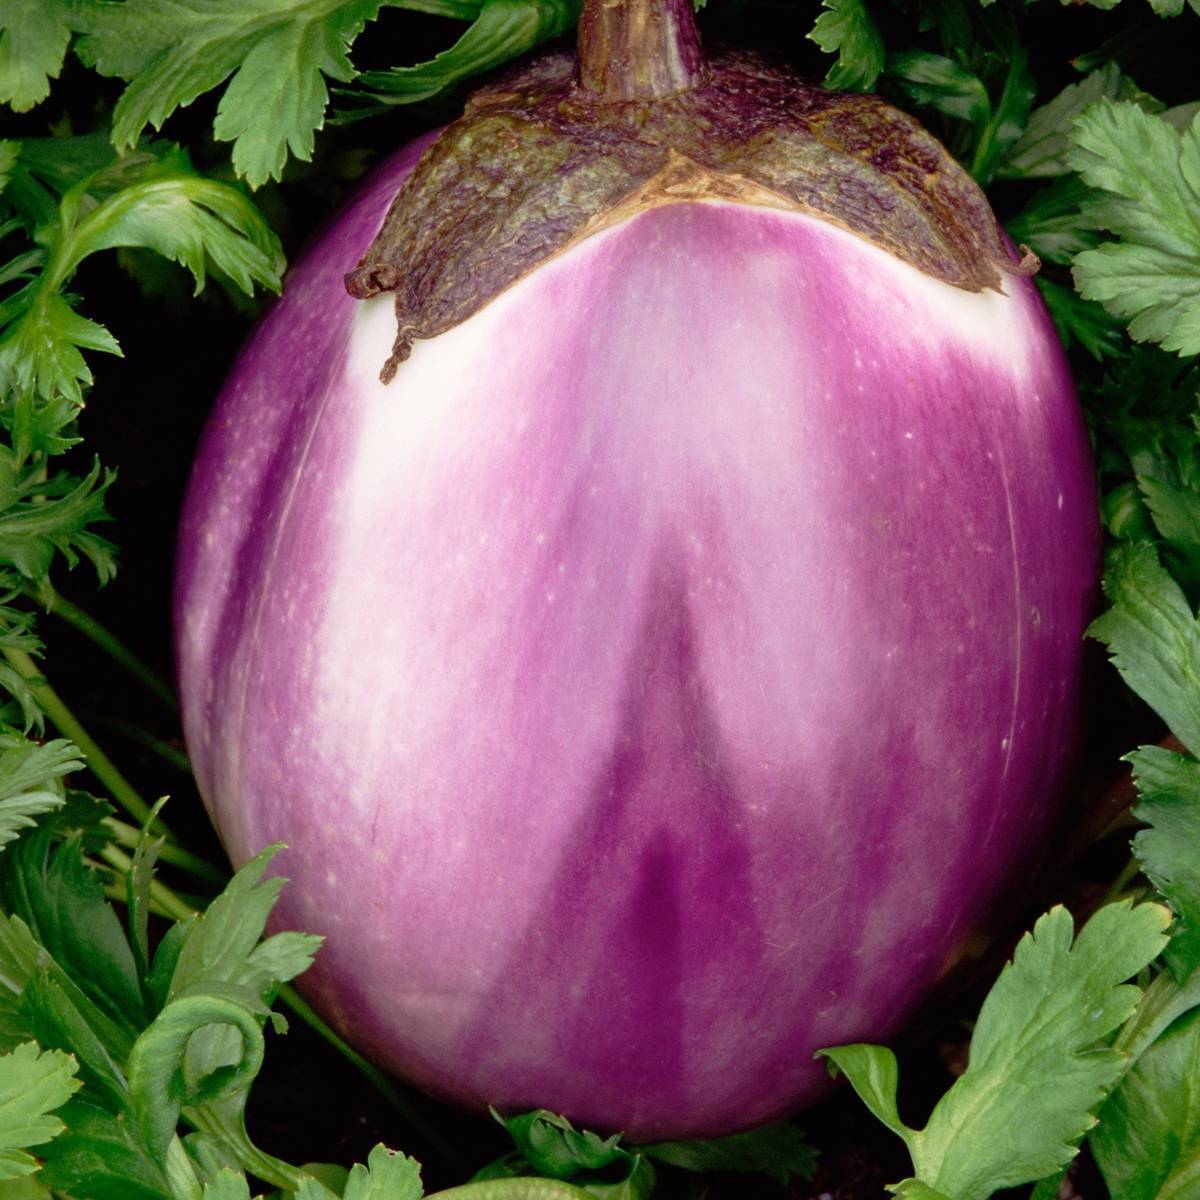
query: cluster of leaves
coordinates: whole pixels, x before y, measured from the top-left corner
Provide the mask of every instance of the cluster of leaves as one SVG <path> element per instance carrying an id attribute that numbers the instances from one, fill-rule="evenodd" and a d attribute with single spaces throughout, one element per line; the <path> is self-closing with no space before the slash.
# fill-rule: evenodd
<path id="1" fill-rule="evenodd" d="M 417 1164 L 382 1149 L 332 1190 L 315 1174 L 264 1154 L 248 1139 L 243 1118 L 248 1089 L 263 1060 L 265 1023 L 282 1032 L 284 1022 L 270 1007 L 278 987 L 308 967 L 320 939 L 290 931 L 262 939 L 265 922 L 284 880 L 262 877 L 278 846 L 267 849 L 238 873 L 204 912 L 182 916 L 151 947 L 150 924 L 155 863 L 163 841 L 144 834 L 122 871 L 122 886 L 95 859 L 111 848 L 108 805 L 62 786 L 61 776 L 81 765 L 69 743 L 52 742 L 40 748 L 14 744 L 0 759 L 0 835 L 6 839 L 0 883 L 0 1181 L 27 1179 L 27 1196 L 69 1195 L 86 1200 L 249 1200 L 245 1170 L 304 1199 L 421 1197 Z M 106 877 L 123 892 L 124 921 L 107 893 Z"/>
<path id="2" fill-rule="evenodd" d="M 243 1114 L 278 991 L 305 967 L 317 947 L 300 933 L 261 937 L 280 882 L 263 878 L 271 850 L 249 864 L 201 914 L 188 912 L 154 877 L 156 857 L 182 848 L 122 824 L 105 805 L 63 784 L 85 759 L 65 741 L 36 742 L 48 693 L 37 675 L 36 607 L 55 603 L 51 571 L 87 559 L 103 583 L 114 571 L 113 546 L 98 533 L 113 475 L 80 455 L 77 420 L 94 377 L 88 355 L 121 353 L 114 333 L 83 314 L 69 288 L 83 261 L 102 250 L 152 251 L 236 295 L 281 286 L 280 245 L 248 192 L 282 178 L 290 159 L 310 160 L 333 96 L 336 120 L 352 120 L 432 97 L 571 28 L 576 0 L 0 0 L 0 101 L 21 114 L 45 101 L 68 58 L 119 83 L 88 129 L 0 140 L 0 685 L 11 700 L 0 713 L 0 1195 L 42 1197 L 249 1200 L 252 1180 L 302 1200 L 417 1200 L 423 1193 L 417 1164 L 380 1146 L 354 1169 L 294 1166 L 261 1151 L 247 1136 Z M 917 1200 L 984 1200 L 1001 1188 L 1033 1183 L 1035 1200 L 1051 1200 L 1066 1165 L 1086 1139 L 1115 1200 L 1185 1200 L 1200 1182 L 1200 623 L 1200 99 L 1153 92 L 1139 66 L 1164 37 L 1200 44 L 1198 0 L 1156 0 L 1094 52 L 1073 59 L 1076 78 L 1047 90 L 1036 51 L 1038 7 L 1002 0 L 825 0 L 808 36 L 827 55 L 830 86 L 880 91 L 922 115 L 997 202 L 1011 235 L 1042 258 L 1039 286 L 1074 361 L 1095 437 L 1112 553 L 1105 585 L 1113 607 L 1093 627 L 1129 685 L 1162 719 L 1176 740 L 1130 756 L 1140 797 L 1132 889 L 1098 911 L 1077 935 L 1068 912 L 1053 908 L 1022 941 L 979 1012 L 968 1067 L 917 1129 L 899 1117 L 897 1060 L 882 1046 L 831 1047 L 826 1055 L 912 1155 L 912 1173 L 891 1190 Z M 645 1200 L 661 1171 L 766 1171 L 782 1184 L 812 1172 L 812 1153 L 790 1125 L 719 1142 L 627 1147 L 539 1111 L 505 1121 L 516 1148 L 453 1194 Z M 358 74 L 349 55 L 356 38 L 388 7 L 469 23 L 461 38 L 427 61 Z M 205 176 L 181 147 L 154 137 L 178 110 L 213 92 L 212 138 L 229 146 L 229 165 Z M 177 920 L 152 934 L 151 910 Z"/>
<path id="3" fill-rule="evenodd" d="M 280 177 L 289 155 L 308 161 L 312 154 L 315 134 L 324 124 L 329 97 L 326 79 L 345 85 L 358 76 L 348 57 L 349 46 L 383 7 L 396 7 L 471 22 L 458 42 L 430 61 L 367 74 L 360 87 L 349 93 L 349 108 L 360 113 L 427 98 L 460 81 L 508 61 L 572 27 L 578 15 L 577 0 L 240 0 L 224 4 L 203 0 L 7 0 L 0 12 L 0 100 L 23 112 L 45 99 L 70 50 L 102 75 L 119 78 L 127 84 L 112 113 L 112 141 L 118 149 L 132 149 L 148 126 L 158 131 L 175 110 L 224 85 L 213 130 L 219 140 L 232 142 L 233 169 L 253 187 Z"/>

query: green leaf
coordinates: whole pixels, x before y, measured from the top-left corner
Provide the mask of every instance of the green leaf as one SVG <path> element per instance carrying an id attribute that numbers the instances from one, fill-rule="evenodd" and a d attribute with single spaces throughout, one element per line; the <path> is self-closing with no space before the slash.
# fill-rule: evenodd
<path id="1" fill-rule="evenodd" d="M 1099 99 L 1123 99 L 1138 91 L 1136 86 L 1122 74 L 1116 63 L 1110 62 L 1086 75 L 1080 82 L 1069 85 L 1050 101 L 1034 110 L 1021 137 L 1012 147 L 999 174 L 1003 178 L 1045 178 L 1065 175 L 1071 169 L 1068 160 L 1074 121 L 1089 105 Z"/>
<path id="2" fill-rule="evenodd" d="M 331 1200 L 322 1185 L 305 1172 L 263 1152 L 250 1140 L 245 1125 L 246 1090 L 241 1090 L 217 1101 L 186 1109 L 185 1118 L 207 1137 L 220 1144 L 223 1150 L 253 1175 L 288 1191 L 300 1191 L 302 1183 L 312 1179 L 309 1192 L 300 1192 L 302 1197 L 311 1196 L 312 1200 Z M 190 1061 L 194 1056 L 189 1048 L 187 1057 Z M 236 1056 L 230 1056 L 227 1062 L 232 1062 Z"/>
<path id="3" fill-rule="evenodd" d="M 1102 302 L 1109 311 L 1130 321 L 1129 332 L 1135 340 L 1159 342 L 1167 349 L 1186 354 L 1200 353 L 1200 118 L 1181 134 L 1161 118 L 1144 113 L 1135 103 L 1100 100 L 1077 119 L 1069 161 L 1089 186 L 1104 193 L 1084 208 L 1089 221 L 1116 234 L 1119 240 L 1080 254 L 1073 267 L 1076 283 L 1084 297 Z"/>
<path id="4" fill-rule="evenodd" d="M 168 1147 L 176 1133 L 181 1107 L 213 1104 L 246 1091 L 263 1063 L 264 1042 L 256 1012 L 228 996 L 209 991 L 172 1000 L 138 1038 L 130 1054 L 127 1067 L 130 1098 L 139 1132 L 160 1165 L 164 1165 Z M 235 1062 L 212 1066 L 199 1075 L 188 1070 L 189 1041 L 200 1031 L 215 1026 L 234 1030 L 241 1047 Z"/>
<path id="5" fill-rule="evenodd" d="M 105 129 L 81 135 L 22 138 L 20 144 L 10 186 L 4 197 L 30 230 L 58 221 L 61 197 L 76 184 L 101 172 L 113 163 L 116 154 Z"/>
<path id="6" fill-rule="evenodd" d="M 282 847 L 277 843 L 256 855 L 235 876 L 190 929 L 177 958 L 168 993 L 168 999 L 198 988 L 205 989 L 218 982 L 242 986 L 260 999 L 260 1012 L 265 1012 L 265 1001 L 270 992 L 307 968 L 321 941 L 320 937 L 293 933 L 280 933 L 260 943 L 266 921 L 286 880 L 278 876 L 262 881 L 267 866 Z"/>
<path id="7" fill-rule="evenodd" d="M 604 1139 L 589 1131 L 579 1131 L 565 1118 L 546 1110 L 537 1110 L 507 1120 L 493 1110 L 493 1116 L 505 1126 L 518 1150 L 486 1166 L 473 1176 L 473 1182 L 536 1177 L 571 1182 L 572 1186 L 600 1200 L 645 1200 L 655 1189 L 655 1171 L 648 1159 L 621 1146 L 617 1134 Z"/>
<path id="8" fill-rule="evenodd" d="M 32 791 L 20 795 L 0 800 L 0 848 L 17 838 L 23 829 L 35 827 L 37 817 L 56 808 L 61 807 L 64 802 L 61 796 L 45 791 Z"/>
<path id="9" fill-rule="evenodd" d="M 50 843 L 50 829 L 42 835 L 24 839 L 5 851 L 5 869 L 0 891 L 7 909 L 23 919 L 54 961 L 115 1026 L 132 1036 L 147 1021 L 136 965 L 120 921 L 107 898 L 96 871 L 84 861 L 82 834 L 76 833 L 54 848 Z"/>
<path id="10" fill-rule="evenodd" d="M 1132 847 L 1143 871 L 1172 906 L 1180 921 L 1169 948 L 1169 959 L 1176 977 L 1182 981 L 1200 964 L 1200 854 L 1200 761 L 1156 746 L 1145 746 L 1128 756 L 1141 799 L 1133 815 L 1150 827 L 1136 834 Z"/>
<path id="11" fill-rule="evenodd" d="M 864 92 L 873 90 L 885 64 L 886 53 L 882 37 L 863 0 L 822 0 L 823 10 L 807 37 L 828 54 L 836 53 L 838 57 L 825 76 L 824 83 L 829 88 Z"/>
<path id="12" fill-rule="evenodd" d="M 817 1152 L 808 1143 L 802 1130 L 792 1122 L 782 1122 L 746 1132 L 713 1139 L 639 1145 L 635 1148 L 648 1157 L 694 1172 L 712 1171 L 765 1174 L 782 1186 L 787 1188 L 793 1179 L 810 1179 L 815 1171 Z"/>
<path id="13" fill-rule="evenodd" d="M 891 55 L 888 60 L 887 72 L 916 103 L 927 105 L 948 116 L 967 121 L 981 129 L 991 117 L 991 103 L 985 86 L 976 74 L 949 58 L 919 50 L 912 50 Z"/>
<path id="14" fill-rule="evenodd" d="M 1036 283 L 1063 343 L 1069 350 L 1076 342 L 1097 361 L 1120 354 L 1124 346 L 1123 331 L 1115 325 L 1112 317 L 1098 304 L 1083 299 L 1073 288 L 1056 282 L 1043 274 L 1039 274 Z"/>
<path id="15" fill-rule="evenodd" d="M 1104 503 L 1105 518 L 1111 531 L 1125 540 L 1157 540 L 1166 568 L 1188 595 L 1200 595 L 1200 554 L 1195 515 L 1200 506 L 1200 442 L 1197 437 L 1197 398 L 1200 393 L 1200 366 L 1189 367 L 1174 356 L 1152 346 L 1133 347 L 1122 363 L 1113 365 L 1096 396 L 1101 461 L 1107 487 Z"/>
<path id="16" fill-rule="evenodd" d="M 95 1200 L 179 1200 L 171 1191 L 164 1173 L 148 1156 L 127 1119 L 80 1100 L 73 1100 L 60 1112 L 67 1129 L 52 1144 L 39 1178 L 55 1192 Z"/>
<path id="17" fill-rule="evenodd" d="M 421 1200 L 424 1194 L 419 1164 L 414 1160 L 378 1144 L 370 1152 L 367 1165 L 357 1164 L 352 1168 L 342 1200 Z"/>
<path id="18" fill-rule="evenodd" d="M 1111 659 L 1130 688 L 1155 709 L 1178 739 L 1193 753 L 1200 745 L 1200 628 L 1179 585 L 1164 570 L 1151 543 L 1118 546 L 1110 556 L 1104 589 L 1114 606 L 1092 623 L 1088 633 L 1107 645 Z"/>
<path id="19" fill-rule="evenodd" d="M 1123 982 L 1139 972 L 1164 949 L 1169 915 L 1160 905 L 1113 903 L 1097 911 L 1072 944 L 1073 924 L 1070 914 L 1059 906 L 1040 918 L 1031 934 L 1026 934 L 984 1002 L 972 1038 L 968 1068 L 937 1105 L 926 1127 L 910 1136 L 916 1177 L 956 1200 L 986 1200 L 996 1190 L 1038 1180 L 1073 1158 L 1078 1140 L 1096 1123 L 1092 1113 L 1123 1070 L 1123 1058 L 1103 1043 L 1132 1013 L 1141 994 L 1138 988 Z"/>
<path id="20" fill-rule="evenodd" d="M 233 168 L 254 187 L 281 177 L 288 153 L 306 162 L 312 158 L 315 130 L 322 128 L 329 97 L 323 76 L 347 83 L 356 74 L 347 57 L 348 46 L 379 8 L 378 0 L 363 0 L 341 6 L 334 14 L 338 22 L 297 21 L 278 28 L 253 46 L 222 98 L 213 130 L 219 140 L 234 141 Z"/>
<path id="21" fill-rule="evenodd" d="M 898 1065 L 894 1053 L 885 1047 L 859 1043 L 825 1049 L 817 1052 L 831 1061 L 837 1072 L 844 1074 L 860 1098 L 876 1118 L 890 1130 L 908 1142 L 913 1132 L 900 1118 L 897 1105 Z"/>
<path id="22" fill-rule="evenodd" d="M 148 980 L 151 968 L 151 955 L 149 945 L 150 895 L 155 873 L 155 865 L 165 841 L 164 837 L 154 837 L 149 833 L 166 802 L 165 796 L 155 804 L 145 822 L 132 856 L 126 883 L 127 919 L 130 945 L 135 957 L 138 978 L 145 983 L 144 994 L 149 993 Z"/>
<path id="23" fill-rule="evenodd" d="M 1157 532 L 1185 564 L 1183 572 L 1176 571 L 1176 577 L 1187 583 L 1193 582 L 1200 573 L 1200 493 L 1150 476 L 1139 476 L 1138 485 Z"/>
<path id="24" fill-rule="evenodd" d="M 284 259 L 277 240 L 251 201 L 235 188 L 197 175 L 183 152 L 173 148 L 159 157 L 148 152 L 133 153 L 73 185 L 63 196 L 56 221 L 42 227 L 38 234 L 48 253 L 43 272 L 4 303 L 6 326 L 0 338 L 0 390 L 21 397 L 36 396 L 48 405 L 61 396 L 68 403 L 58 424 L 70 420 L 82 402 L 82 388 L 93 380 L 80 349 L 121 353 L 109 331 L 76 313 L 61 290 L 87 256 L 107 249 L 137 247 L 150 249 L 188 268 L 200 289 L 209 263 L 248 295 L 256 284 L 278 291 Z"/>
<path id="25" fill-rule="evenodd" d="M 59 779 L 69 772 L 82 769 L 84 765 L 74 744 L 60 739 L 40 745 L 25 738 L 0 736 L 0 848 L 15 840 L 23 830 L 33 828 L 37 817 L 63 806 L 64 800 Z"/>
<path id="26" fill-rule="evenodd" d="M 91 561 L 102 584 L 108 582 L 115 573 L 114 545 L 91 530 L 94 524 L 110 519 L 105 504 L 105 495 L 116 476 L 106 471 L 102 477 L 98 460 L 84 479 L 76 481 L 65 475 L 55 476 L 53 491 L 68 485 L 70 490 L 56 498 L 45 486 L 0 514 L 0 564 L 10 565 L 29 581 L 40 582 L 46 579 L 56 553 L 61 554 L 69 567 L 75 566 L 81 553 Z"/>
<path id="27" fill-rule="evenodd" d="M 34 656 L 41 654 L 42 644 L 34 631 L 32 613 L 13 607 L 9 602 L 23 595 L 24 583 L 15 573 L 0 568 L 0 649 L 12 649 Z M 43 723 L 41 710 L 30 679 L 5 659 L 0 658 L 0 688 L 8 692 L 19 707 L 25 736 L 35 729 L 40 735 Z"/>
<path id="28" fill-rule="evenodd" d="M 390 6 L 458 20 L 469 21 L 474 20 L 479 14 L 486 0 L 384 0 Z"/>
<path id="29" fill-rule="evenodd" d="M 949 1197 L 929 1186 L 919 1179 L 910 1178 L 888 1187 L 889 1191 L 905 1200 L 955 1200 Z"/>
<path id="30" fill-rule="evenodd" d="M 0 803 L 34 792 L 50 790 L 61 800 L 61 789 L 56 782 L 73 771 L 82 770 L 84 765 L 78 748 L 65 739 L 57 739 L 38 744 L 24 737 L 0 736 Z"/>
<path id="31" fill-rule="evenodd" d="M 0 142 L 0 192 L 6 188 L 10 180 L 12 171 L 18 159 L 19 147 L 18 143 L 12 141 L 4 140 Z"/>
<path id="32" fill-rule="evenodd" d="M 40 1045 L 69 1053 L 77 1060 L 79 1077 L 84 1089 L 84 1098 L 116 1113 L 124 1108 L 126 1085 L 120 1063 L 126 1043 L 115 1046 L 101 1014 L 94 1008 L 76 985 L 52 966 L 47 966 L 30 979 L 22 995 L 21 1010 L 35 1039 Z"/>
<path id="33" fill-rule="evenodd" d="M 1200 1008 L 1180 1019 L 1142 1055 L 1105 1106 L 1100 1124 L 1088 1141 L 1111 1193 L 1122 1200 L 1188 1200 L 1200 1194 Z"/>
<path id="34" fill-rule="evenodd" d="M 278 293 L 284 261 L 278 241 L 253 203 L 238 189 L 197 174 L 184 151 L 175 148 L 159 157 L 143 154 L 133 155 L 114 166 L 120 187 L 97 207 L 84 210 L 86 200 L 98 184 L 97 176 L 83 181 L 63 196 L 63 241 L 54 258 L 56 276 L 65 280 L 87 256 L 108 249 L 131 246 L 149 249 L 184 266 L 194 277 L 197 294 L 203 287 L 209 262 L 249 296 L 258 284 Z"/>
<path id="35" fill-rule="evenodd" d="M 578 0 L 486 0 L 477 19 L 454 45 L 430 61 L 385 72 L 366 72 L 360 78 L 360 88 L 347 96 L 360 107 L 365 99 L 381 106 L 410 103 L 431 97 L 460 81 L 496 67 L 565 32 L 573 26 L 578 16 Z"/>
<path id="36" fill-rule="evenodd" d="M 11 325 L 0 340 L 0 392 L 32 392 L 48 400 L 60 392 L 77 406 L 82 404 L 82 388 L 91 385 L 93 377 L 80 351 L 86 349 L 117 355 L 121 354 L 118 344 L 105 328 L 73 311 L 70 298 L 53 291 L 37 295 L 31 287 L 27 310 Z"/>
<path id="37" fill-rule="evenodd" d="M 1025 129 L 1031 104 L 1036 93 L 1036 85 L 1029 67 L 1028 50 L 1018 43 L 1009 51 L 1007 68 L 999 99 L 980 131 L 970 166 L 971 174 L 982 187 L 989 185 L 1000 163 Z"/>
<path id="38" fill-rule="evenodd" d="M 0 1181 L 34 1173 L 39 1168 L 36 1160 L 24 1151 L 29 1147 L 43 1144 L 55 1138 L 64 1128 L 62 1121 L 52 1112 L 67 1102 L 80 1085 L 75 1077 L 76 1065 L 69 1056 L 53 1050 L 40 1051 L 35 1043 L 25 1043 L 0 1058 Z"/>
<path id="39" fill-rule="evenodd" d="M 71 16 L 72 0 L 0 0 L 0 101 L 19 112 L 26 111 L 46 98 L 50 89 L 50 80 L 57 77 L 62 68 L 72 29 Z"/>
<path id="40" fill-rule="evenodd" d="M 184 1136 L 181 1141 L 189 1159 L 201 1181 L 213 1181 L 223 1171 L 229 1171 L 240 1175 L 241 1168 L 233 1148 L 221 1139 L 208 1133 L 192 1132 Z"/>
<path id="41" fill-rule="evenodd" d="M 1053 1174 L 1045 1177 L 1037 1183 L 1029 1196 L 1029 1200 L 1057 1200 L 1061 1187 L 1062 1181 L 1066 1176 L 1068 1168 L 1063 1168 Z"/>
<path id="42" fill-rule="evenodd" d="M 55 1200 L 52 1194 L 41 1182 L 41 1175 L 36 1176 L 25 1176 L 18 1179 L 0 1183 L 0 1200 Z"/>
<path id="43" fill-rule="evenodd" d="M 32 1039 L 33 1032 L 22 1010 L 21 1001 L 28 983 L 44 965 L 48 958 L 45 952 L 37 943 L 27 925 L 21 919 L 0 913 L 0 1050 L 10 1050 L 21 1043 Z"/>
<path id="44" fill-rule="evenodd" d="M 232 77 L 218 108 L 214 132 L 220 140 L 232 140 L 234 169 L 253 187 L 280 178 L 289 153 L 305 161 L 312 157 L 314 131 L 322 127 L 328 97 L 325 76 L 345 83 L 355 76 L 346 51 L 368 21 L 376 16 L 382 0 L 163 0 L 127 0 L 125 4 L 105 6 L 88 18 L 78 53 L 103 74 L 120 76 L 129 82 L 113 113 L 113 141 L 119 147 L 132 147 L 147 124 L 159 130 L 171 113 Z"/>
<path id="45" fill-rule="evenodd" d="M 226 1168 L 219 1172 L 213 1180 L 203 1187 L 203 1200 L 252 1200 L 249 1185 L 244 1176 Z"/>
<path id="46" fill-rule="evenodd" d="M 822 1051 L 843 1071 L 875 1115 L 908 1144 L 915 1175 L 890 1190 L 917 1200 L 988 1200 L 994 1191 L 1040 1180 L 1074 1157 L 1079 1139 L 1096 1123 L 1092 1113 L 1122 1072 L 1125 1057 L 1106 1045 L 1109 1036 L 1132 1014 L 1141 992 L 1124 981 L 1142 970 L 1165 947 L 1170 914 L 1159 905 L 1118 902 L 1100 909 L 1074 940 L 1071 914 L 1059 906 L 1047 913 L 1023 939 L 984 1002 L 971 1041 L 969 1065 L 935 1107 L 926 1127 L 917 1131 L 902 1123 L 896 1105 L 897 1072 L 894 1057 L 881 1047 L 851 1046 Z"/>
<path id="47" fill-rule="evenodd" d="M 505 1127 L 518 1150 L 536 1174 L 569 1181 L 584 1172 L 604 1170 L 616 1166 L 627 1169 L 634 1165 L 636 1156 L 619 1145 L 619 1134 L 603 1139 L 589 1131 L 577 1131 L 567 1118 L 546 1110 L 536 1110 L 513 1118 L 498 1118 Z"/>

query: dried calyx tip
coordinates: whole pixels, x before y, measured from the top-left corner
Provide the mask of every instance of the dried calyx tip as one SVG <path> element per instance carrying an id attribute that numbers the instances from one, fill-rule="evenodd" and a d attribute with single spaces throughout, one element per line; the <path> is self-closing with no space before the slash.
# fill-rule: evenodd
<path id="1" fill-rule="evenodd" d="M 582 88 L 607 101 L 648 101 L 688 91 L 701 83 L 705 76 L 705 64 L 691 0 L 584 0 L 578 30 L 579 80 Z"/>

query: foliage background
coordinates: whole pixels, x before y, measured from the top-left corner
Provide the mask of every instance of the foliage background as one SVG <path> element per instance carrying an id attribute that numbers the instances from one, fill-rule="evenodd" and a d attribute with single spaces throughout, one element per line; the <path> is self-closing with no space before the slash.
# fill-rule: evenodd
<path id="1" fill-rule="evenodd" d="M 142 796 L 172 795 L 168 817 L 182 846 L 215 863 L 221 857 L 185 771 L 173 708 L 112 659 L 114 635 L 162 678 L 171 677 L 170 589 L 175 523 L 199 429 L 264 293 L 232 286 L 228 267 L 196 296 L 189 272 L 161 255 L 189 258 L 177 235 L 117 236 L 122 247 L 85 255 L 47 294 L 82 297 L 77 309 L 120 341 L 123 358 L 103 353 L 60 312 L 48 328 L 58 363 L 36 365 L 28 339 L 32 292 L 67 239 L 60 198 L 80 179 L 83 213 L 166 172 L 194 218 L 202 179 L 226 185 L 237 214 L 223 231 L 199 233 L 190 258 L 211 268 L 258 240 L 262 254 L 249 274 L 268 284 L 275 268 L 267 225 L 290 258 L 376 160 L 421 131 L 454 118 L 469 83 L 546 38 L 569 34 L 575 12 L 566 0 L 426 0 L 384 5 L 365 0 L 0 0 L 0 96 L 11 103 L 3 118 L 4 291 L 0 292 L 0 416 L 9 439 L 0 457 L 0 589 L 9 593 L 0 621 L 7 746 L 21 753 L 63 727 L 24 655 L 46 642 L 39 669 Z M 1013 0 L 826 0 L 824 8 L 782 0 L 711 0 L 698 16 L 706 39 L 755 46 L 834 86 L 878 90 L 928 123 L 986 188 L 1003 223 L 1043 257 L 1042 286 L 1069 347 L 1095 441 L 1110 543 L 1120 551 L 1108 587 L 1123 616 L 1101 632 L 1141 701 L 1099 662 L 1091 741 L 1072 819 L 1025 904 L 961 970 L 899 1046 L 905 1112 L 926 1114 L 962 1073 L 974 1017 L 1020 933 L 1049 905 L 1065 901 L 1082 922 L 1106 900 L 1165 897 L 1178 919 L 1167 955 L 1139 973 L 1185 993 L 1194 963 L 1200 788 L 1192 778 L 1147 792 L 1140 815 L 1160 831 L 1129 861 L 1134 792 L 1118 756 L 1174 732 L 1171 750 L 1196 750 L 1186 715 L 1200 708 L 1194 606 L 1200 595 L 1200 478 L 1195 419 L 1200 388 L 1200 9 L 1193 3 L 1022 4 Z M 427 1187 L 449 1187 L 512 1148 L 499 1124 L 446 1112 L 364 1074 L 300 1021 L 286 1039 L 274 1038 L 248 1110 L 250 1136 L 285 1161 L 364 1162 L 380 1140 L 423 1159 Z M 912 1171 L 903 1145 L 846 1090 L 802 1122 L 821 1155 L 814 1179 L 802 1180 L 796 1146 L 758 1148 L 759 1176 L 659 1172 L 659 1195 L 868 1197 Z M 1096 1141 L 1115 1200 L 1200 1196 L 1200 1135 L 1162 1047 L 1107 1128 L 1146 1129 L 1150 1087 L 1176 1154 L 1162 1178 L 1136 1178 Z M 0 799 L 0 827 L 31 811 L 15 845 L 71 846 L 72 828 L 26 796 L 61 793 L 60 772 L 42 787 Z M 18 916 L 11 882 L 32 872 L 30 853 L 0 850 L 0 909 Z M 608 1161 L 604 1180 L 578 1175 L 591 1194 L 643 1196 L 645 1182 Z M 216 886 L 167 865 L 162 874 L 182 908 L 204 905 Z M 1089 1147 L 1060 1186 L 1090 1200 L 1107 1194 Z M 1200 1040 L 1185 1006 L 1160 1041 L 1177 1057 Z M 83 748 L 95 775 L 76 770 L 67 783 L 116 797 L 113 777 Z M 979 1163 L 997 1135 L 967 1131 L 955 1155 Z M 46 199 L 34 205 L 20 170 L 41 156 Z M 45 524 L 46 510 L 83 481 L 75 508 Z M 0 1197 L 37 1194 L 29 1177 L 17 1175 Z M 73 605 L 94 616 L 110 634 L 88 635 Z M 83 375 L 67 361 L 77 340 L 89 345 Z M 89 1199 L 101 1184 L 68 1184 L 55 1190 Z M 51 1164 L 59 1140 L 29 1144 Z M 167 142 L 186 147 L 193 167 L 179 166 Z M 93 461 L 117 472 L 107 492 Z M 120 893 L 119 867 L 100 877 Z M 1069 1056 L 1067 1037 L 1047 1054 Z M 199 1181 L 218 1195 L 216 1172 Z M 79 861 L 101 862 L 89 843 Z M 335 89 L 326 111 L 323 78 Z"/>

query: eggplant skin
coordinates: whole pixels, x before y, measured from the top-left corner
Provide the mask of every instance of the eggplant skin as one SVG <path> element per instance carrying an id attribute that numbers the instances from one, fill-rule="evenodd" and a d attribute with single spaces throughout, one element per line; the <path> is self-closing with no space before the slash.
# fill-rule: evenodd
<path id="1" fill-rule="evenodd" d="M 277 839 L 288 843 L 277 925 L 328 936 L 302 990 L 352 1044 L 439 1097 L 509 1112 L 543 1106 L 639 1140 L 724 1134 L 780 1116 L 815 1098 L 826 1084 L 816 1048 L 889 1036 L 927 993 L 986 913 L 1027 873 L 1052 824 L 1080 733 L 1082 635 L 1095 599 L 1099 536 L 1088 442 L 1056 335 L 1028 278 L 1007 277 L 1004 291 L 969 292 L 933 279 L 831 223 L 796 213 L 722 203 L 674 203 L 643 212 L 555 256 L 452 330 L 418 344 L 387 387 L 377 377 L 396 330 L 388 297 L 357 303 L 342 288 L 422 146 L 398 154 L 308 252 L 234 367 L 201 446 L 183 521 L 177 573 L 178 658 L 188 747 L 206 803 L 235 864 Z"/>

